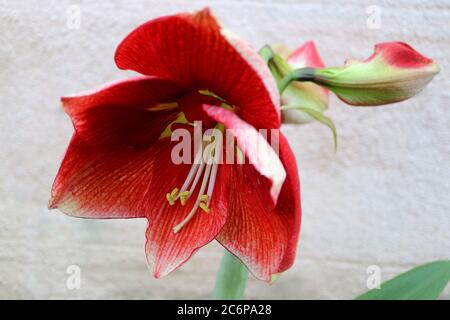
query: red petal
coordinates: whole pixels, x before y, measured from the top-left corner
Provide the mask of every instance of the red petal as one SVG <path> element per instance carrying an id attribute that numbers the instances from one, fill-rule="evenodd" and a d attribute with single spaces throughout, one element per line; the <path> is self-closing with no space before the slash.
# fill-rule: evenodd
<path id="1" fill-rule="evenodd" d="M 223 124 L 232 135 L 236 137 L 238 145 L 245 154 L 251 163 L 259 173 L 271 181 L 270 194 L 272 201 L 272 207 L 274 207 L 277 201 L 279 193 L 285 179 L 286 173 L 280 160 L 274 149 L 272 148 L 264 137 L 250 125 L 238 117 L 237 115 L 230 111 L 220 107 L 204 105 L 204 110 L 210 117 Z M 270 135 L 271 131 L 266 134 Z"/>
<path id="2" fill-rule="evenodd" d="M 115 82 L 98 89 L 83 93 L 69 96 L 62 97 L 63 108 L 71 117 L 75 117 L 79 114 L 85 112 L 94 107 L 103 106 L 124 106 L 132 108 L 151 109 L 155 104 L 162 103 L 173 102 L 184 93 L 182 87 L 177 83 L 173 81 L 152 76 L 143 76 Z"/>
<path id="3" fill-rule="evenodd" d="M 399 68 L 418 68 L 425 67 L 429 65 L 434 63 L 434 61 L 422 55 L 409 45 L 405 43 L 401 42 L 390 42 L 386 43 L 382 43 L 375 45 L 374 53 L 365 61 L 370 61 L 375 57 L 381 55 L 386 60 L 388 64 L 395 66 Z"/>
<path id="4" fill-rule="evenodd" d="M 185 262 L 201 247 L 212 241 L 224 225 L 226 218 L 226 200 L 222 181 L 227 181 L 223 175 L 227 173 L 219 165 L 214 193 L 211 200 L 209 214 L 199 208 L 193 217 L 178 233 L 174 234 L 173 227 L 183 221 L 193 207 L 197 194 L 187 201 L 186 206 L 182 206 L 178 200 L 171 207 L 166 200 L 165 195 L 176 187 L 180 188 L 184 181 L 191 166 L 183 164 L 177 165 L 172 163 L 169 152 L 160 152 L 154 170 L 159 173 L 166 174 L 157 174 L 152 182 L 149 198 L 152 203 L 152 210 L 147 213 L 149 222 L 146 234 L 146 250 L 148 263 L 153 270 L 153 275 L 157 278 L 164 276 L 181 266 Z"/>
<path id="5" fill-rule="evenodd" d="M 228 194 L 228 215 L 226 224 L 217 237 L 219 242 L 242 261 L 257 278 L 270 282 L 276 274 L 284 271 L 294 263 L 301 221 L 300 194 L 298 174 L 295 158 L 284 136 L 280 135 L 280 156 L 285 166 L 287 173 L 287 179 L 283 186 L 276 208 L 272 211 L 267 211 L 255 195 L 253 189 L 259 184 L 259 176 L 254 168 L 249 165 L 238 165 L 230 166 Z"/>
<path id="6" fill-rule="evenodd" d="M 87 143 L 98 146 L 102 145 L 108 148 L 128 147 L 137 148 L 143 148 L 152 144 L 170 122 L 174 120 L 177 113 L 175 101 L 185 92 L 180 86 L 172 81 L 153 77 L 140 77 L 114 83 L 100 89 L 87 93 L 62 98 L 63 106 L 65 110 L 72 118 L 78 137 Z M 161 104 L 169 104 L 166 106 L 161 107 Z M 157 111 L 164 108 L 168 110 Z"/>
<path id="7" fill-rule="evenodd" d="M 149 191 L 149 186 L 153 177 L 153 169 L 156 159 L 155 154 L 158 150 L 151 148 L 140 150 L 129 148 L 122 148 L 102 150 L 85 142 L 75 134 L 69 146 L 52 188 L 52 197 L 49 204 L 49 208 L 57 208 L 69 215 L 86 218 L 126 218 L 145 217 L 150 205 L 146 197 Z"/>
<path id="8" fill-rule="evenodd" d="M 206 89 L 211 91 L 235 105 L 242 106 L 242 117 L 257 128 L 278 128 L 280 124 L 279 95 L 273 78 L 269 70 L 255 50 L 242 42 L 235 41 L 234 37 L 225 38 L 216 20 L 207 9 L 194 14 L 184 14 L 164 17 L 147 22 L 128 35 L 118 47 L 115 58 L 117 66 L 122 69 L 130 69 L 148 75 L 153 75 L 178 80 L 196 89 Z"/>
<path id="9" fill-rule="evenodd" d="M 280 196 L 275 212 L 279 212 L 283 216 L 289 221 L 289 227 L 288 244 L 283 259 L 280 264 L 278 272 L 282 272 L 291 267 L 295 260 L 301 224 L 301 196 L 299 176 L 296 159 L 284 135 L 280 133 L 280 158 L 284 166 L 287 173 L 287 177 L 281 191 Z"/>
<path id="10" fill-rule="evenodd" d="M 316 68 L 322 68 L 325 66 L 321 58 L 313 41 L 308 41 L 305 43 L 292 53 L 289 56 L 287 62 L 295 64 L 300 63 L 306 66 Z"/>
<path id="11" fill-rule="evenodd" d="M 72 118 L 76 132 L 68 149 L 52 188 L 52 197 L 49 206 L 53 208 L 59 207 L 62 211 L 74 216 L 94 218 L 119 218 L 142 217 L 146 207 L 142 205 L 142 198 L 146 191 L 151 179 L 149 171 L 153 163 L 153 151 L 150 147 L 160 136 L 163 131 L 177 116 L 178 110 L 158 111 L 149 111 L 146 107 L 162 102 L 173 101 L 180 90 L 173 82 L 149 77 L 116 83 L 93 93 L 63 99 L 64 108 Z"/>

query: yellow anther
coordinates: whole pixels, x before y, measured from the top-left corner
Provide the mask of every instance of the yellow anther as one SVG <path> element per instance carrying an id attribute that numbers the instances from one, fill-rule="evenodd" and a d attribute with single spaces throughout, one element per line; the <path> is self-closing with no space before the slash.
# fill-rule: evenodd
<path id="1" fill-rule="evenodd" d="M 174 188 L 171 192 L 170 194 L 172 198 L 176 198 L 178 194 L 179 190 L 178 188 Z"/>
<path id="2" fill-rule="evenodd" d="M 170 206 L 174 205 L 174 200 L 171 194 L 172 193 L 167 193 L 166 196 L 166 198 L 169 203 L 169 205 L 172 205 Z"/>
<path id="3" fill-rule="evenodd" d="M 201 202 L 207 202 L 208 200 L 208 195 L 204 195 L 206 194 L 202 195 L 201 195 L 199 199 Z"/>
<path id="4" fill-rule="evenodd" d="M 211 212 L 210 211 L 210 208 L 205 204 L 207 203 L 200 202 L 199 207 L 205 211 L 207 213 Z"/>
<path id="5" fill-rule="evenodd" d="M 179 194 L 181 205 L 183 206 L 185 205 L 190 194 L 190 192 L 188 191 L 184 191 Z"/>

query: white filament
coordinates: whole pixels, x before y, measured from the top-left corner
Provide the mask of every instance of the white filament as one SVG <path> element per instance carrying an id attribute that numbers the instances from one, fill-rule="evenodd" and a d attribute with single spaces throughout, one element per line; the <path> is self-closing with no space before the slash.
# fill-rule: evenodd
<path id="1" fill-rule="evenodd" d="M 209 181 L 207 193 L 208 198 L 207 202 L 207 206 L 209 207 L 214 189 L 216 177 L 217 175 L 218 166 L 222 153 L 223 143 L 222 139 L 218 139 L 218 140 L 215 146 L 214 151 L 215 152 L 214 157 L 212 170 Z"/>
<path id="2" fill-rule="evenodd" d="M 206 187 L 211 169 L 212 165 L 208 164 L 205 171 L 203 179 L 202 184 L 199 191 L 198 196 L 193 208 L 183 221 L 177 225 L 173 228 L 174 233 L 178 233 L 181 228 L 187 223 L 188 223 L 195 214 L 200 204 L 200 198 L 204 191 Z"/>
<path id="3" fill-rule="evenodd" d="M 174 200 L 178 199 L 180 196 L 180 194 L 188 189 L 191 182 L 195 173 L 195 177 L 194 182 L 191 188 L 190 187 L 190 191 L 193 191 L 203 170 L 204 166 L 204 161 L 200 162 L 202 158 L 202 148 L 198 148 L 194 161 L 194 163 L 191 168 L 185 181 L 182 186 L 180 191 Z"/>
<path id="4" fill-rule="evenodd" d="M 202 156 L 201 148 L 197 152 L 194 163 L 179 193 L 175 199 L 179 198 L 181 193 L 189 189 L 188 198 L 193 193 L 204 170 L 202 182 L 195 202 L 193 207 L 187 216 L 183 220 L 173 228 L 173 232 L 177 233 L 193 218 L 199 207 L 201 202 L 201 198 L 204 194 L 206 187 L 208 187 L 207 192 L 207 199 L 206 206 L 209 206 L 214 189 L 215 182 L 217 175 L 218 166 L 222 152 L 223 143 L 222 139 L 215 139 L 214 141 L 207 145 L 204 151 L 206 154 L 206 161 Z M 195 173 L 195 177 L 190 188 L 189 186 L 194 176 Z M 211 152 L 212 148 L 214 148 L 214 154 L 212 157 Z M 201 164 L 198 164 L 199 160 Z"/>

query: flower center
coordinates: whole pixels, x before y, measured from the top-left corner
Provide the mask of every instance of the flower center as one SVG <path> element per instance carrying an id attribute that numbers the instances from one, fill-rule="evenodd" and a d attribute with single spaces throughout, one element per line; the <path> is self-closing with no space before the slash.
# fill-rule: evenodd
<path id="1" fill-rule="evenodd" d="M 202 122 L 202 127 L 206 129 L 214 127 L 214 125 L 217 123 L 212 119 L 204 112 L 203 107 L 204 104 L 220 106 L 222 101 L 214 96 L 205 94 L 204 91 L 195 91 L 186 95 L 179 100 L 178 103 L 182 112 L 184 113 L 185 117 L 189 122 L 200 121 Z"/>
<path id="2" fill-rule="evenodd" d="M 180 223 L 173 227 L 174 233 L 178 233 L 195 215 L 199 208 L 207 213 L 211 212 L 209 207 L 212 197 L 217 174 L 218 166 L 222 155 L 224 126 L 221 124 L 216 124 L 215 129 L 212 130 L 212 134 L 205 134 L 205 137 L 199 137 L 194 146 L 199 146 L 195 153 L 194 162 L 181 188 L 174 188 L 171 192 L 166 194 L 166 198 L 170 205 L 174 205 L 178 199 L 182 206 L 186 205 L 193 195 L 198 194 L 189 213 Z"/>

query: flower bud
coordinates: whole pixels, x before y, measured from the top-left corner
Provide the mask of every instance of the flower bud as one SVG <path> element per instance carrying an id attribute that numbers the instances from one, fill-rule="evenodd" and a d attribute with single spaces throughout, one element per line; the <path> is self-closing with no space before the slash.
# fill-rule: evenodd
<path id="1" fill-rule="evenodd" d="M 393 103 L 405 100 L 419 93 L 439 71 L 437 64 L 432 60 L 422 55 L 407 44 L 399 42 L 376 44 L 374 53 L 364 61 L 347 60 L 343 67 L 333 67 L 316 70 L 314 77 L 314 82 L 326 87 L 336 94 L 339 98 L 350 105 L 361 106 L 373 106 Z"/>
<path id="2" fill-rule="evenodd" d="M 311 115 L 303 111 L 305 108 L 313 112 L 322 114 L 324 110 L 328 108 L 328 90 L 318 85 L 311 82 L 291 82 L 287 88 L 283 92 L 281 100 L 283 106 L 282 115 L 283 123 L 292 123 L 303 124 L 315 120 Z M 275 48 L 275 51 L 281 56 L 275 56 L 273 61 L 277 67 L 281 77 L 285 76 L 289 73 L 296 69 L 307 67 L 319 68 L 323 68 L 324 66 L 313 41 L 308 41 L 293 52 L 289 54 L 287 49 L 284 47 Z M 288 56 L 286 60 L 281 59 L 282 55 Z"/>

